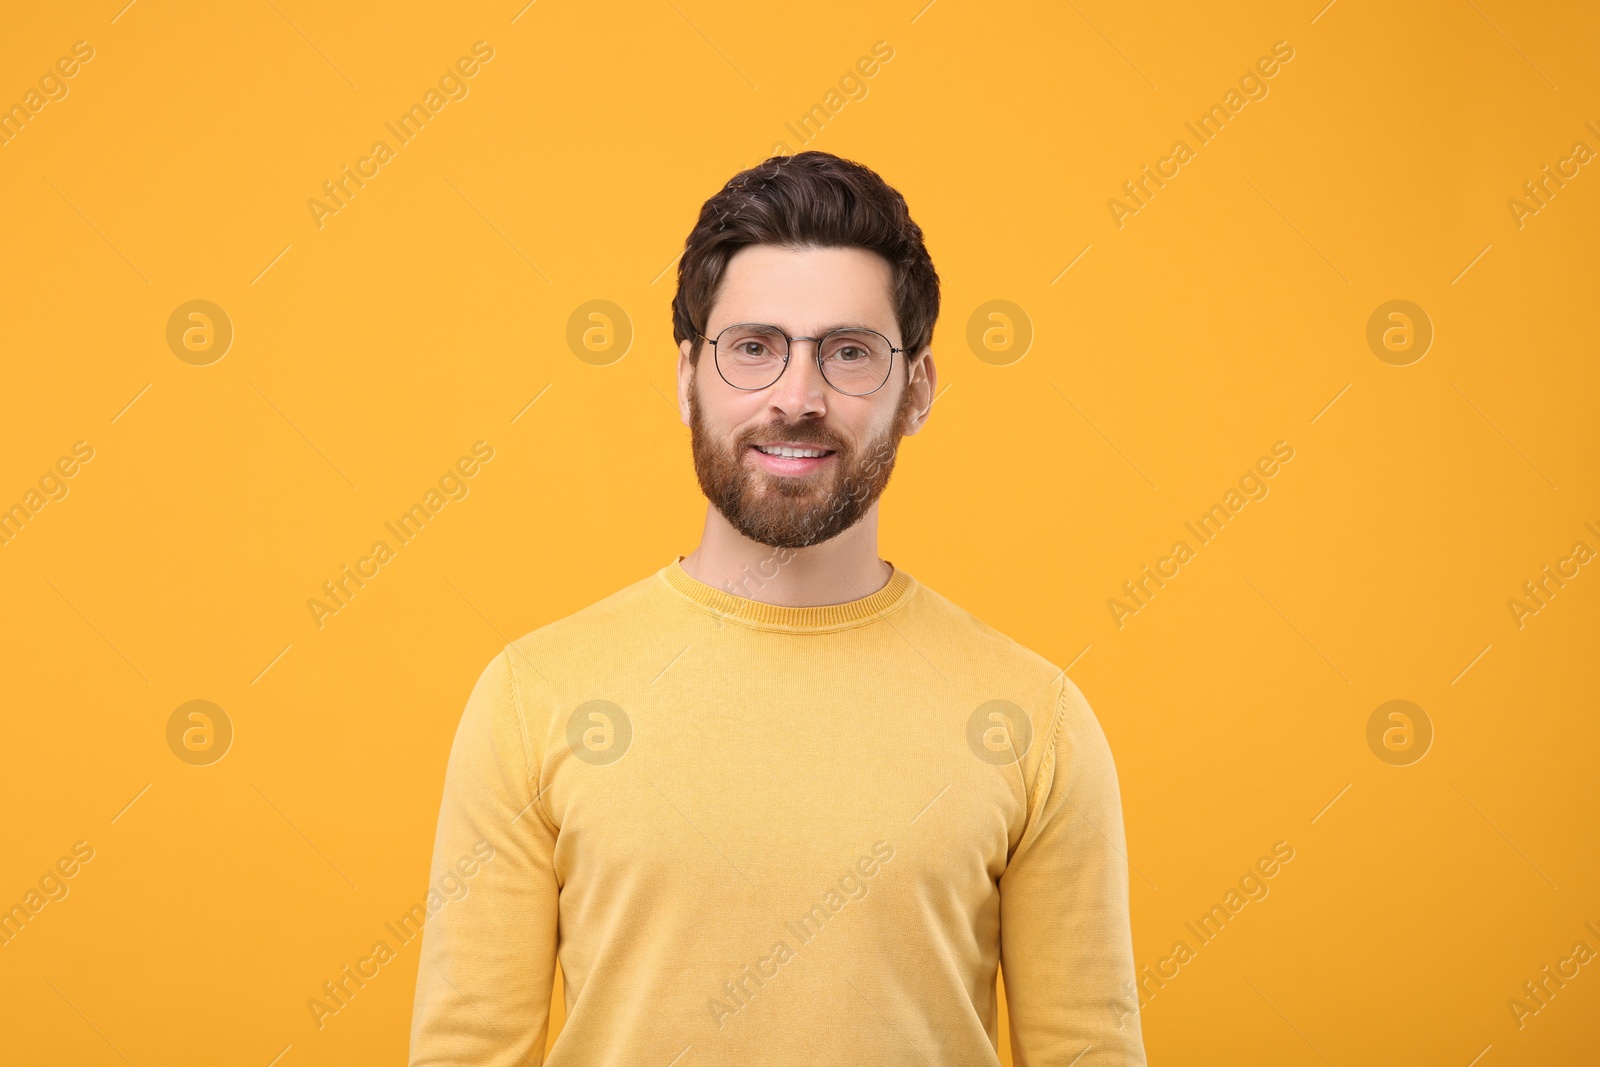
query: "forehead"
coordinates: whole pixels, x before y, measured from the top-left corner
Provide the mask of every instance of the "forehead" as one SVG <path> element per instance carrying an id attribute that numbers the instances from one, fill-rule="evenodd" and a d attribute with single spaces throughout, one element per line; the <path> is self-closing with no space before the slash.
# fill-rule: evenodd
<path id="1" fill-rule="evenodd" d="M 798 248 L 761 244 L 744 247 L 730 258 L 710 314 L 711 332 L 737 322 L 761 322 L 775 325 L 792 334 L 804 335 L 842 325 L 859 325 L 875 328 L 894 338 L 896 323 L 891 294 L 892 274 L 888 261 L 875 252 L 858 248 Z"/>

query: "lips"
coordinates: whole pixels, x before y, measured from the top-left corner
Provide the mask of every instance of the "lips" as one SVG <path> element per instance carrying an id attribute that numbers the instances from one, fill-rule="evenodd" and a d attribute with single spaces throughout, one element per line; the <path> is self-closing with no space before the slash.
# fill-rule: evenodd
<path id="1" fill-rule="evenodd" d="M 765 449 L 787 448 L 792 450 L 813 451 L 821 452 L 823 456 L 815 458 L 823 458 L 837 451 L 817 445 L 782 443 L 753 443 L 749 447 L 758 451 Z M 776 455 L 776 453 L 762 453 L 770 455 Z"/>
<path id="2" fill-rule="evenodd" d="M 749 445 L 748 452 L 754 455 L 756 463 L 770 474 L 785 476 L 805 476 L 821 470 L 830 465 L 838 452 L 829 449 L 819 456 L 786 456 L 764 452 L 755 445 Z"/>

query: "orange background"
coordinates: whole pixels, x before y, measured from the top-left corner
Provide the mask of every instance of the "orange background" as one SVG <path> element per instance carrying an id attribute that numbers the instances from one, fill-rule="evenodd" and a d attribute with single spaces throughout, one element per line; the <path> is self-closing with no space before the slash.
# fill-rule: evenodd
<path id="1" fill-rule="evenodd" d="M 19 503 L 78 441 L 94 453 L 0 550 L 4 716 L 0 905 L 18 901 L 80 840 L 94 855 L 0 952 L 0 1061 L 301 1066 L 404 1059 L 417 960 L 414 942 L 319 1030 L 305 1004 L 424 893 L 445 757 L 472 680 L 502 643 L 638 580 L 694 546 L 704 511 L 673 396 L 672 269 L 701 201 L 776 148 L 819 147 L 870 164 L 906 194 L 945 282 L 934 343 L 942 390 L 926 431 L 907 440 L 883 507 L 882 556 L 1073 673 L 1112 740 L 1126 807 L 1135 956 L 1154 968 L 1181 939 L 1197 950 L 1141 1011 L 1152 1064 L 1580 1064 L 1600 1047 L 1600 964 L 1588 963 L 1519 1027 L 1507 1002 L 1600 928 L 1595 696 L 1600 573 L 1589 563 L 1521 626 L 1506 603 L 1581 540 L 1600 550 L 1595 300 L 1600 175 L 1589 161 L 1534 215 L 1507 206 L 1580 140 L 1600 151 L 1594 8 L 1471 2 L 1204 5 L 828 3 L 762 11 L 728 3 L 360 5 L 111 2 L 8 12 L 0 39 L 0 104 L 18 101 L 80 39 L 94 54 L 0 151 L 7 234 L 0 270 L 0 508 Z M 319 629 L 305 606 L 480 439 L 495 453 L 425 530 Z M 1139 612 L 1116 623 L 1107 605 L 1279 440 L 1295 455 Z M 494 57 L 320 229 L 307 205 L 481 39 Z M 197 698 L 222 707 L 235 733 L 223 760 L 194 767 L 168 749 L 168 718 Z M 1185 930 L 1281 839 L 1296 854 L 1215 941 L 1200 948 Z M 1368 317 L 1397 298 L 1420 306 L 1435 334 L 1422 359 L 1397 367 L 1368 348 Z M 1373 710 L 1397 698 L 1420 706 L 1435 736 L 1421 761 L 1397 767 L 1366 741 Z M 167 345 L 168 319 L 196 298 L 219 305 L 235 333 L 222 359 L 194 366 Z M 1281 40 L 1294 52 L 1209 145 L 1185 130 Z M 1194 156 L 1120 228 L 1106 202 L 1182 138 Z M 622 308 L 612 352 L 570 347 L 569 318 L 592 299 Z M 826 95 L 879 40 L 894 51 L 851 101 Z M 968 340 L 973 314 L 995 299 L 1016 305 L 1011 321 Z M 787 126 L 821 103 L 827 119 L 805 145 Z"/>

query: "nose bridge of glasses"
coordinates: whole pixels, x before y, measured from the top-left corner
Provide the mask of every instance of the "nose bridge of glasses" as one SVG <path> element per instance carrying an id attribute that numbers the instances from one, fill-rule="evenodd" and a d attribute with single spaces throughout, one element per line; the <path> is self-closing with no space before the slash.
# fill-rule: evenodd
<path id="1" fill-rule="evenodd" d="M 828 335 L 823 335 L 815 337 L 796 336 L 788 339 L 788 348 L 790 356 L 795 354 L 795 344 L 801 342 L 808 342 L 812 345 L 811 352 L 814 361 L 819 363 L 823 357 L 823 343 Z"/>
<path id="2" fill-rule="evenodd" d="M 795 336 L 786 338 L 780 333 L 778 337 L 779 343 L 788 345 L 785 350 L 780 350 L 785 365 L 778 375 L 779 380 L 786 380 L 793 382 L 803 377 L 809 379 L 814 373 L 825 388 L 831 384 L 823 367 L 822 346 L 822 337 Z M 805 354 L 803 347 L 798 346 L 803 342 L 811 342 L 810 358 L 801 358 L 798 366 L 791 371 L 787 364 L 794 362 L 790 357 Z"/>

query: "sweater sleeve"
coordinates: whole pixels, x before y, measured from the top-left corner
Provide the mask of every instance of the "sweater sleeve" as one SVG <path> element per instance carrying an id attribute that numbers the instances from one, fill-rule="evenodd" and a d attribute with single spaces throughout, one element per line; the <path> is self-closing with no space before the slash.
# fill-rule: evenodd
<path id="1" fill-rule="evenodd" d="M 999 881 L 1001 900 L 1001 966 L 1009 1014 L 1014 1063 L 1019 1067 L 1142 1067 L 1146 1062 L 1137 1005 L 1129 913 L 1127 861 L 1117 775 L 1106 737 L 1079 689 L 1063 675 L 1056 713 L 1030 796 L 1028 823 Z"/>
<path id="2" fill-rule="evenodd" d="M 511 657 L 517 650 L 509 645 L 482 672 L 467 702 L 449 756 L 433 854 L 410 1038 L 410 1067 L 537 1067 L 543 1062 L 556 956 L 559 888 L 552 861 L 556 832 L 537 796 L 539 757 L 530 745 Z"/>

